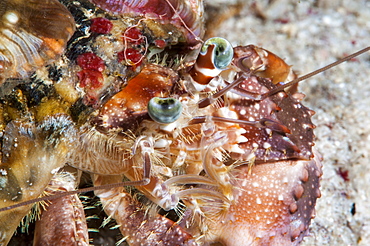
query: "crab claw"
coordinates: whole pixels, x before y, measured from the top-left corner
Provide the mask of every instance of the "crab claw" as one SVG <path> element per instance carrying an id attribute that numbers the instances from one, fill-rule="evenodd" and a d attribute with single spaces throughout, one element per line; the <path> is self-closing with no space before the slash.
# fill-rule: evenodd
<path id="1" fill-rule="evenodd" d="M 316 199 L 320 197 L 319 184 L 319 180 L 322 174 L 322 167 L 317 153 L 315 158 L 309 161 L 282 161 L 260 164 L 253 167 L 251 175 L 247 165 L 240 167 L 236 170 L 234 184 L 236 188 L 234 192 L 234 202 L 230 207 L 226 215 L 217 221 L 213 220 L 208 223 L 209 227 L 208 242 L 219 242 L 226 246 L 239 245 L 298 245 L 299 243 L 307 233 L 310 222 L 315 214 L 315 207 Z"/>

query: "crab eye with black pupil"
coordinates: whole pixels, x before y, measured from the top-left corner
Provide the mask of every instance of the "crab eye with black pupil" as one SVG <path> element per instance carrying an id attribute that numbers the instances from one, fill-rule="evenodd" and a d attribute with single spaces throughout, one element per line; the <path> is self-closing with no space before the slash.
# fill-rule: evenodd
<path id="1" fill-rule="evenodd" d="M 209 48 L 213 46 L 213 50 L 212 61 L 214 65 L 217 69 L 222 70 L 226 68 L 231 62 L 233 58 L 233 50 L 232 46 L 226 39 L 218 37 L 215 37 L 208 39 L 203 45 L 201 50 L 201 54 L 206 54 Z"/>
<path id="2" fill-rule="evenodd" d="M 182 106 L 180 102 L 176 99 L 172 98 L 164 98 L 154 97 L 149 101 L 148 106 L 148 112 L 150 117 L 155 121 L 159 123 L 166 124 L 172 123 L 176 121 L 180 116 L 182 112 Z"/>

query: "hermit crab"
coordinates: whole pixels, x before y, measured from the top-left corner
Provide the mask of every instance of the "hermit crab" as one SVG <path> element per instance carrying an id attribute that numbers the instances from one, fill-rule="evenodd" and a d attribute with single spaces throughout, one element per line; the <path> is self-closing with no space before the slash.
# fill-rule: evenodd
<path id="1" fill-rule="evenodd" d="M 22 42 L 20 59 L 8 45 L 1 54 L 7 72 L 2 74 L 4 91 L 1 107 L 2 147 L 1 179 L 0 242 L 6 245 L 22 218 L 36 201 L 50 200 L 39 216 L 35 231 L 35 245 L 51 245 L 56 242 L 67 245 L 89 245 L 89 240 L 81 203 L 75 193 L 82 172 L 88 173 L 94 186 L 81 191 L 95 191 L 107 215 L 116 221 L 125 240 L 130 245 L 298 245 L 308 232 L 308 227 L 314 215 L 316 200 L 320 196 L 319 181 L 322 174 L 320 156 L 314 148 L 314 125 L 310 120 L 314 112 L 301 104 L 302 94 L 297 92 L 297 76 L 285 61 L 267 50 L 253 45 L 233 47 L 226 39 L 216 37 L 203 41 L 203 6 L 201 1 L 177 1 L 173 0 L 137 1 L 46 1 L 43 12 L 46 16 L 61 13 L 64 25 L 58 27 L 59 33 L 39 33 L 23 27 L 15 20 L 40 1 L 6 1 L 3 5 L 5 18 L 14 26 L 4 25 L 3 30 L 21 30 L 55 45 L 52 52 L 45 52 L 50 61 L 40 55 L 41 62 L 36 62 L 34 52 L 41 54 L 49 49 L 41 45 L 31 49 L 34 40 Z"/>

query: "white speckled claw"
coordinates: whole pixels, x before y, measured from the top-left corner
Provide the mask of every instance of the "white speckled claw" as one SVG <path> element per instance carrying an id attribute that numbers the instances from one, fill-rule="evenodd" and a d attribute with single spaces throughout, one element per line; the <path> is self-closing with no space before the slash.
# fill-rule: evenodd
<path id="1" fill-rule="evenodd" d="M 308 225 L 315 212 L 314 206 L 316 199 L 320 197 L 319 184 L 319 180 L 322 174 L 322 166 L 318 157 L 308 161 L 280 161 L 262 164 L 254 166 L 251 175 L 247 166 L 240 166 L 235 171 L 236 179 L 232 181 L 233 185 L 237 188 L 234 191 L 234 202 L 230 207 L 228 212 L 222 219 L 209 221 L 210 232 L 207 236 L 211 242 L 219 242 L 225 245 L 231 246 L 244 245 L 298 245 L 307 232 Z"/>

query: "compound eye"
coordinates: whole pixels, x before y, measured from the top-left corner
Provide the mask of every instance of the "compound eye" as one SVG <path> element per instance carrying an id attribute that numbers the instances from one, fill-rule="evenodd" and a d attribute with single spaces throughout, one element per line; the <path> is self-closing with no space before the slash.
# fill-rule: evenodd
<path id="1" fill-rule="evenodd" d="M 177 120 L 180 116 L 182 112 L 182 105 L 177 99 L 171 98 L 164 98 L 154 97 L 149 101 L 148 106 L 148 112 L 150 117 L 155 121 L 159 123 L 168 124 L 173 122 Z"/>
<path id="2" fill-rule="evenodd" d="M 213 47 L 212 61 L 214 65 L 217 69 L 222 70 L 229 66 L 233 58 L 233 48 L 229 41 L 223 38 L 218 37 L 214 37 L 209 39 L 203 44 L 200 54 L 204 55 L 208 52 L 211 47 Z"/>

